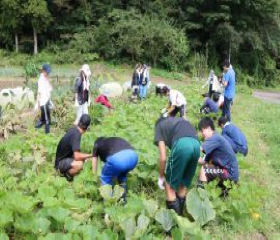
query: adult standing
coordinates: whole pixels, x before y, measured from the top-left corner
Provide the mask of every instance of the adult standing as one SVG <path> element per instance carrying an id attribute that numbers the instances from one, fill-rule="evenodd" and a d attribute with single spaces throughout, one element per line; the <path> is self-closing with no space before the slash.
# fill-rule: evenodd
<path id="1" fill-rule="evenodd" d="M 127 175 L 129 171 L 133 170 L 136 166 L 138 162 L 138 156 L 133 147 L 124 139 L 117 137 L 101 137 L 96 140 L 94 144 L 93 149 L 92 167 L 93 173 L 97 173 L 97 169 L 98 157 L 105 163 L 101 173 L 100 179 L 102 185 L 112 185 L 115 178 L 120 185 L 125 190 L 122 197 L 125 203 L 126 202 L 127 188 Z"/>
<path id="2" fill-rule="evenodd" d="M 85 114 L 81 116 L 81 117 L 77 126 L 69 129 L 60 141 L 57 147 L 56 157 L 55 164 L 55 169 L 67 179 L 67 181 L 72 181 L 74 176 L 78 174 L 83 168 L 83 163 L 86 159 L 91 157 L 93 155 L 80 152 L 80 147 L 81 137 L 87 130 L 90 124 L 91 120 L 89 115 Z"/>
<path id="3" fill-rule="evenodd" d="M 200 144 L 198 140 L 196 131 L 192 125 L 188 121 L 183 118 L 175 117 L 169 117 L 165 118 L 160 118 L 155 125 L 155 134 L 154 143 L 158 146 L 160 158 L 159 163 L 159 175 L 158 184 L 161 189 L 165 188 L 166 194 L 166 207 L 169 209 L 174 209 L 178 215 L 182 215 L 186 198 L 187 190 L 190 186 L 195 173 L 200 153 Z M 166 164 L 166 146 L 171 150 L 168 160 Z M 165 179 L 164 178 L 164 171 L 166 168 Z"/>
<path id="4" fill-rule="evenodd" d="M 133 75 L 132 78 L 131 86 L 132 90 L 132 97 L 133 99 L 137 99 L 137 96 L 139 92 L 139 88 L 140 76 L 140 64 L 137 64 L 134 69 Z"/>
<path id="5" fill-rule="evenodd" d="M 76 78 L 74 87 L 75 97 L 75 105 L 77 109 L 76 115 L 76 119 L 74 123 L 76 125 L 78 125 L 80 119 L 83 114 L 88 114 L 88 107 L 90 103 L 90 83 L 89 79 L 91 75 L 91 71 L 89 66 L 88 64 L 84 64 L 80 70 L 80 75 Z"/>
<path id="6" fill-rule="evenodd" d="M 51 71 L 51 67 L 47 64 L 43 64 L 42 67 L 41 73 L 38 82 L 37 100 L 35 104 L 35 110 L 36 110 L 40 107 L 41 112 L 41 116 L 35 127 L 36 128 L 41 128 L 44 124 L 45 126 L 45 132 L 47 135 L 50 131 L 50 124 L 51 120 L 50 111 L 50 102 L 52 87 L 50 83 L 49 75 Z"/>
<path id="7" fill-rule="evenodd" d="M 139 95 L 140 99 L 145 99 L 147 94 L 147 87 L 149 83 L 149 73 L 148 68 L 146 64 L 144 64 L 140 75 L 139 90 Z"/>
<path id="8" fill-rule="evenodd" d="M 222 93 L 222 89 L 219 81 L 217 77 L 214 72 L 214 70 L 211 70 L 208 78 L 206 82 L 202 87 L 203 88 L 204 88 L 208 85 L 209 85 L 208 88 L 208 97 L 211 98 L 213 93 Z"/>
<path id="9" fill-rule="evenodd" d="M 232 67 L 229 61 L 226 60 L 223 64 L 223 68 L 225 75 L 224 73 L 224 78 L 222 82 L 225 87 L 224 98 L 224 102 L 223 107 L 222 116 L 226 117 L 229 122 L 231 121 L 231 107 L 233 103 L 233 100 L 235 96 L 235 72 Z"/>

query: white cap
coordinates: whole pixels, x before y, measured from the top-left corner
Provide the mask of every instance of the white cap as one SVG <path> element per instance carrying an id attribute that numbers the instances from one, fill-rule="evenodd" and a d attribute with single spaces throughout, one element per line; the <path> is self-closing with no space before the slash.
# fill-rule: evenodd
<path id="1" fill-rule="evenodd" d="M 80 70 L 81 71 L 83 71 L 86 76 L 89 77 L 91 76 L 91 72 L 90 68 L 88 64 L 84 64 Z"/>

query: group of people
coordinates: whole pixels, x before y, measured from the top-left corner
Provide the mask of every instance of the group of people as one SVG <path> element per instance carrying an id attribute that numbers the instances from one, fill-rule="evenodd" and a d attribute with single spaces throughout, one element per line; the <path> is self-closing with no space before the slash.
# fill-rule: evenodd
<path id="1" fill-rule="evenodd" d="M 43 64 L 38 82 L 37 83 L 38 88 L 37 91 L 37 96 L 34 108 L 36 112 L 40 106 L 41 114 L 40 118 L 34 128 L 40 128 L 45 124 L 45 132 L 47 135 L 50 131 L 51 117 L 51 109 L 53 108 L 53 104 L 51 100 L 51 93 L 53 89 L 50 80 L 49 75 L 51 72 L 51 67 L 47 64 Z M 75 125 L 78 125 L 80 119 L 83 114 L 88 114 L 88 109 L 90 105 L 91 101 L 90 96 L 90 80 L 91 72 L 90 68 L 88 64 L 84 64 L 79 71 L 79 73 L 74 82 L 74 90 L 73 88 L 74 96 L 74 105 L 76 109 L 76 118 L 74 122 Z M 95 103 L 100 104 L 106 107 L 110 110 L 115 109 L 109 101 L 109 93 L 105 91 L 95 98 Z"/>
<path id="2" fill-rule="evenodd" d="M 234 73 L 232 68 L 227 68 L 225 64 L 225 73 L 222 81 L 226 87 L 225 92 L 223 110 L 223 115 L 218 119 L 218 124 L 222 129 L 222 134 L 218 134 L 215 130 L 215 125 L 213 120 L 209 117 L 205 117 L 200 120 L 198 127 L 204 140 L 202 145 L 198 139 L 198 134 L 195 128 L 186 118 L 186 100 L 182 93 L 167 86 L 160 86 L 162 94 L 168 96 L 168 106 L 162 112 L 162 116 L 155 122 L 154 137 L 154 144 L 158 147 L 159 153 L 159 170 L 158 185 L 160 189 L 165 189 L 166 195 L 166 207 L 175 211 L 178 215 L 182 215 L 186 200 L 187 192 L 190 187 L 197 168 L 198 163 L 202 165 L 197 183 L 198 188 L 209 182 L 218 179 L 218 186 L 225 190 L 224 181 L 228 180 L 237 184 L 239 177 L 239 170 L 236 153 L 240 153 L 246 156 L 248 152 L 247 140 L 241 130 L 230 122 L 230 108 L 232 100 L 234 96 Z M 125 203 L 127 192 L 127 174 L 137 166 L 138 160 L 138 155 L 132 145 L 124 139 L 119 137 L 103 137 L 97 138 L 93 144 L 93 148 L 92 153 L 81 153 L 81 137 L 87 130 L 91 121 L 90 117 L 85 110 L 88 105 L 80 106 L 89 101 L 89 83 L 86 82 L 81 84 L 76 93 L 76 99 L 80 107 L 77 113 L 77 121 L 75 125 L 67 131 L 58 144 L 57 149 L 55 163 L 55 169 L 69 181 L 73 181 L 74 177 L 83 169 L 83 164 L 87 159 L 91 159 L 93 174 L 97 173 L 98 158 L 104 163 L 101 173 L 100 180 L 102 185 L 113 185 L 115 181 L 124 189 L 123 200 Z M 88 79 L 90 75 L 86 68 L 83 66 L 80 78 Z M 43 66 L 42 75 L 44 76 L 49 73 L 47 68 Z M 41 111 L 45 114 L 45 106 L 47 102 L 39 102 L 42 104 Z M 167 148 L 171 150 L 168 158 L 167 156 Z M 138 64 L 134 72 L 140 71 Z M 136 76 L 136 79 L 140 78 L 141 74 Z M 178 112 L 180 117 L 175 117 Z M 132 88 L 135 94 L 134 90 L 139 88 Z M 38 92 L 40 98 L 41 91 Z M 83 94 L 79 95 L 80 90 Z M 205 156 L 200 157 L 201 154 Z"/>
<path id="3" fill-rule="evenodd" d="M 140 100 L 145 99 L 147 96 L 147 92 L 150 78 L 149 77 L 149 69 L 147 65 L 145 64 L 137 64 L 134 69 L 132 79 L 131 85 L 132 91 L 132 99 L 135 100 L 139 97 Z"/>

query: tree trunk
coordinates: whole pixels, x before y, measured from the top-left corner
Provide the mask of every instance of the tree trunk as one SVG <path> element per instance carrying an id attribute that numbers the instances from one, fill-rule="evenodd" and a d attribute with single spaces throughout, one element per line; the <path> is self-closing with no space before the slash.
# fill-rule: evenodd
<path id="1" fill-rule="evenodd" d="M 18 35 L 19 34 L 15 33 L 15 50 L 17 54 L 19 51 L 19 46 L 18 39 Z"/>
<path id="2" fill-rule="evenodd" d="M 35 27 L 33 30 L 34 36 L 34 54 L 35 56 L 38 52 L 38 48 L 37 35 L 37 33 Z"/>

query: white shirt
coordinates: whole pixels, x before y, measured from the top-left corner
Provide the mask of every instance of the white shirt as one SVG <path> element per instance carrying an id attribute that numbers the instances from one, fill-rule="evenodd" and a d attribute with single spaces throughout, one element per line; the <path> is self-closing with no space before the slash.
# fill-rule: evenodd
<path id="1" fill-rule="evenodd" d="M 183 105 L 186 105 L 186 100 L 182 93 L 176 90 L 171 89 L 170 91 L 169 100 L 172 106 L 175 106 L 179 107 Z"/>
<path id="2" fill-rule="evenodd" d="M 38 82 L 38 86 L 39 102 L 40 106 L 44 106 L 50 99 L 51 95 L 52 87 L 48 79 L 41 73 Z"/>

